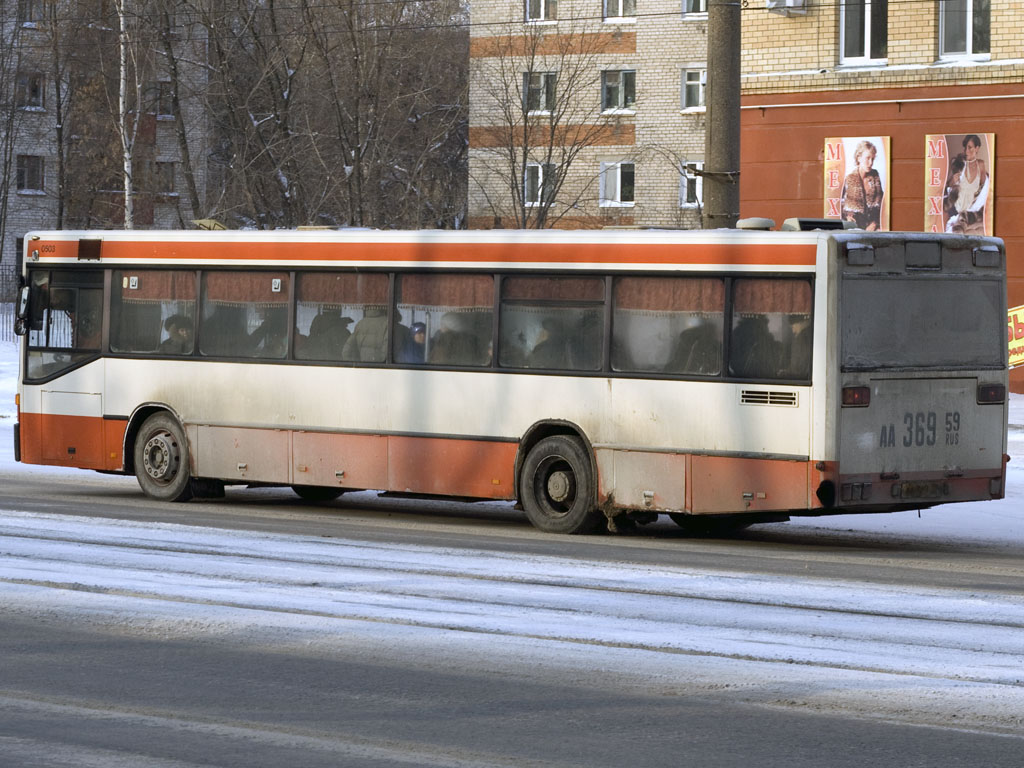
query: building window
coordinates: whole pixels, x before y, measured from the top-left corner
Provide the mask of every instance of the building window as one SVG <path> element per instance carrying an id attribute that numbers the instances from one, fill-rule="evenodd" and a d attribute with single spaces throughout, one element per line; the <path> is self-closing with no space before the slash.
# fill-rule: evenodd
<path id="1" fill-rule="evenodd" d="M 526 0 L 526 21 L 552 21 L 557 19 L 557 0 Z"/>
<path id="2" fill-rule="evenodd" d="M 706 69 L 683 69 L 681 79 L 681 109 L 690 109 L 703 107 L 705 103 Z"/>
<path id="3" fill-rule="evenodd" d="M 612 70 L 602 72 L 602 107 L 603 111 L 625 109 L 632 109 L 635 105 L 635 92 L 636 72 L 631 70 Z"/>
<path id="4" fill-rule="evenodd" d="M 683 0 L 682 5 L 682 11 L 683 15 L 703 14 L 707 14 L 707 0 Z"/>
<path id="5" fill-rule="evenodd" d="M 527 112 L 534 112 L 547 113 L 551 112 L 555 101 L 555 94 L 557 75 L 553 72 L 526 72 L 524 76 L 524 94 L 525 108 Z"/>
<path id="6" fill-rule="evenodd" d="M 149 84 L 146 96 L 146 112 L 153 114 L 168 117 L 173 115 L 171 83 L 167 81 L 156 81 Z"/>
<path id="7" fill-rule="evenodd" d="M 19 72 L 16 81 L 16 106 L 25 109 L 42 109 L 44 105 L 44 76 L 40 73 L 25 73 Z"/>
<path id="8" fill-rule="evenodd" d="M 988 54 L 990 50 L 990 0 L 940 0 L 940 48 L 942 56 L 962 56 Z"/>
<path id="9" fill-rule="evenodd" d="M 600 206 L 632 206 L 635 201 L 634 187 L 635 179 L 635 164 L 631 162 L 602 162 L 600 176 Z"/>
<path id="10" fill-rule="evenodd" d="M 702 204 L 702 177 L 697 171 L 703 170 L 704 162 L 691 162 L 684 164 L 681 168 L 680 191 L 679 199 L 681 208 L 699 208 Z"/>
<path id="11" fill-rule="evenodd" d="M 553 189 L 555 178 L 555 165 L 548 163 L 529 163 L 526 168 L 524 184 L 524 201 L 527 206 L 536 206 L 551 202 L 553 195 Z"/>
<path id="12" fill-rule="evenodd" d="M 851 63 L 884 60 L 887 56 L 887 10 L 888 0 L 844 0 L 841 7 L 840 23 L 842 63 Z"/>
<path id="13" fill-rule="evenodd" d="M 42 21 L 43 17 L 42 12 L 42 0 L 18 0 L 17 15 L 17 23 L 24 26 L 33 26 L 38 22 Z"/>
<path id="14" fill-rule="evenodd" d="M 44 158 L 40 156 L 26 155 L 18 155 L 16 163 L 17 191 L 36 192 L 44 191 Z"/>
<path id="15" fill-rule="evenodd" d="M 604 0 L 604 18 L 611 18 L 636 17 L 636 0 Z"/>

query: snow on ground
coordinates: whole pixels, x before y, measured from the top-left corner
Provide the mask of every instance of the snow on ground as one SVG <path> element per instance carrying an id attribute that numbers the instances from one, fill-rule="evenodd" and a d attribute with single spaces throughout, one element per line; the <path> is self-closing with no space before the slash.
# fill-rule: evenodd
<path id="1" fill-rule="evenodd" d="M 998 501 L 944 505 L 921 511 L 871 515 L 847 515 L 816 518 L 794 518 L 788 525 L 823 531 L 834 531 L 935 540 L 975 541 L 1024 544 L 1024 395 L 1010 395 L 1010 430 L 1008 452 L 1011 457 L 1008 472 L 1006 499 Z M 0 341 L 0 467 L 10 468 L 13 464 L 12 425 L 15 417 L 14 394 L 16 390 L 18 364 L 16 344 Z M 25 465 L 13 465 L 20 471 L 35 473 L 54 473 L 81 477 L 84 484 L 98 475 L 71 469 Z"/>

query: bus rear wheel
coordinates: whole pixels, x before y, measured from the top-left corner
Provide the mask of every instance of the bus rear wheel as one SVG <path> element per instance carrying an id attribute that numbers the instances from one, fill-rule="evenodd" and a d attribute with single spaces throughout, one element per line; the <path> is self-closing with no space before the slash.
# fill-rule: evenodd
<path id="1" fill-rule="evenodd" d="M 193 495 L 190 481 L 188 445 L 183 430 L 176 420 L 167 413 L 157 413 L 146 419 L 137 437 L 134 447 L 134 465 L 139 484 L 146 496 L 163 501 L 186 501 Z"/>
<path id="2" fill-rule="evenodd" d="M 344 489 L 320 486 L 302 485 L 292 485 L 292 489 L 301 499 L 311 502 L 324 502 L 333 500 L 339 497 L 344 493 Z"/>
<path id="3" fill-rule="evenodd" d="M 520 500 L 531 523 L 540 530 L 552 533 L 575 534 L 593 532 L 605 517 L 595 508 L 594 479 L 589 456 L 582 442 L 577 438 L 565 435 L 555 435 L 541 440 L 528 454 L 523 466 L 520 481 Z"/>

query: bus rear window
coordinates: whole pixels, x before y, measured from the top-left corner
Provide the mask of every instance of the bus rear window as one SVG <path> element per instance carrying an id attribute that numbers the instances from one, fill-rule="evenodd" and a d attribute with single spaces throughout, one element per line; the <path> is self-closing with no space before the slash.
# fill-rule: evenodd
<path id="1" fill-rule="evenodd" d="M 841 364 L 844 370 L 860 370 L 914 368 L 952 369 L 1002 367 L 1006 333 L 999 321 L 1003 316 L 1001 286 L 998 281 L 957 278 L 846 277 L 842 283 L 841 304 Z"/>

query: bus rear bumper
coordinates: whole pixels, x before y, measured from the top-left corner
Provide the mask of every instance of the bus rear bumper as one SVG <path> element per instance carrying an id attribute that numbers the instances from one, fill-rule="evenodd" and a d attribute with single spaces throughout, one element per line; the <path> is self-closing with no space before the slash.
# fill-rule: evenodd
<path id="1" fill-rule="evenodd" d="M 17 463 L 21 461 L 20 438 L 20 422 L 16 422 L 14 425 L 13 434 L 13 451 L 14 459 Z"/>
<path id="2" fill-rule="evenodd" d="M 836 506 L 852 510 L 851 508 L 888 506 L 899 507 L 997 499 L 1003 498 L 1005 487 L 1005 472 L 999 469 L 973 471 L 959 475 L 937 475 L 933 473 L 908 475 L 839 476 Z"/>

